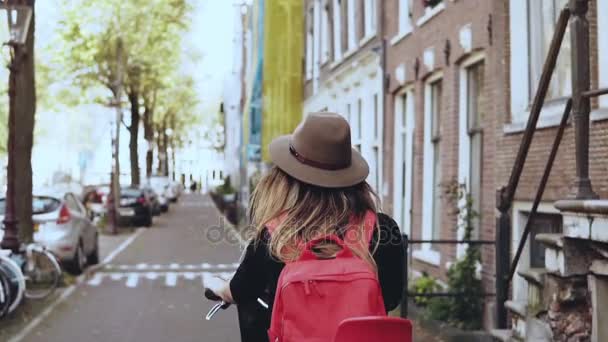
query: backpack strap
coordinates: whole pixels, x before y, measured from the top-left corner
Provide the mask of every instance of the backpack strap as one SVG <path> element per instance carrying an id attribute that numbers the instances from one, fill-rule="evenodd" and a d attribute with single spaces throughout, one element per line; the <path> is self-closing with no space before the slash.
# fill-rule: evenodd
<path id="1" fill-rule="evenodd" d="M 363 216 L 362 220 L 358 220 L 353 216 L 352 216 L 345 234 L 342 238 L 344 245 L 348 246 L 351 249 L 360 249 L 364 251 L 368 250 L 375 230 L 377 219 L 377 214 L 369 209 Z M 283 213 L 274 219 L 270 220 L 265 226 L 271 236 L 279 225 L 285 220 L 287 213 Z M 363 230 L 359 229 L 363 224 Z"/>

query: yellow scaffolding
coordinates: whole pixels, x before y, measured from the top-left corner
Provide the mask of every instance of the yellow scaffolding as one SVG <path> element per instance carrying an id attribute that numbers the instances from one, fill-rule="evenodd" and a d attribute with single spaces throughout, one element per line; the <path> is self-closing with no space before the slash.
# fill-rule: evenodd
<path id="1" fill-rule="evenodd" d="M 291 133 L 302 118 L 303 82 L 302 73 L 304 12 L 303 1 L 293 0 L 264 0 L 264 47 L 263 72 L 262 157 L 264 161 L 269 161 L 268 146 L 271 140 L 278 136 Z"/>

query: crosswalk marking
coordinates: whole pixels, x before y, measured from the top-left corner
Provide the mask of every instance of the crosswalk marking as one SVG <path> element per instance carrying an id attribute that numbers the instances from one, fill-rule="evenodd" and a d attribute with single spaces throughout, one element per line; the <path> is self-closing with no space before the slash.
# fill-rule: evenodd
<path id="1" fill-rule="evenodd" d="M 111 279 L 114 280 L 119 280 L 125 275 L 121 273 L 113 273 L 115 274 L 111 274 Z"/>
<path id="2" fill-rule="evenodd" d="M 100 273 L 96 273 L 92 278 L 88 280 L 87 284 L 91 286 L 95 286 L 99 285 L 102 281 L 103 279 L 103 275 Z"/>
<path id="3" fill-rule="evenodd" d="M 169 287 L 175 287 L 177 283 L 177 274 L 174 272 L 170 272 L 166 274 L 166 276 L 165 285 Z"/>
<path id="4" fill-rule="evenodd" d="M 160 272 L 150 271 L 148 272 L 99 272 L 92 276 L 86 283 L 88 286 L 95 287 L 99 286 L 106 281 L 120 281 L 128 288 L 136 288 L 147 281 L 142 281 L 141 279 L 151 281 L 162 280 L 165 287 L 176 287 L 180 282 L 180 278 L 184 281 L 199 281 L 202 286 L 214 279 L 212 278 L 229 279 L 233 274 L 233 272 L 224 271 L 222 272 L 208 272 L 172 271 Z"/>
<path id="5" fill-rule="evenodd" d="M 102 270 L 104 272 L 118 270 L 127 272 L 132 271 L 145 272 L 151 270 L 155 271 L 168 270 L 176 271 L 183 270 L 195 271 L 202 270 L 226 270 L 239 268 L 239 263 L 234 263 L 228 264 L 224 263 L 216 264 L 205 263 L 197 264 L 184 264 L 174 263 L 162 265 L 163 264 L 154 264 L 138 263 L 140 264 L 132 265 L 126 264 L 120 265 L 110 264 L 105 266 Z"/>
<path id="6" fill-rule="evenodd" d="M 139 277 L 140 276 L 136 273 L 133 273 L 129 274 L 127 279 L 126 286 L 132 288 L 136 287 L 138 283 Z"/>

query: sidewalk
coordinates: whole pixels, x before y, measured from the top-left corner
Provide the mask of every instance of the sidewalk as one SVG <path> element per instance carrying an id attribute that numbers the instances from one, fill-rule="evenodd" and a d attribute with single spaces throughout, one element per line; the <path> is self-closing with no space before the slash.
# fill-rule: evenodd
<path id="1" fill-rule="evenodd" d="M 86 279 L 89 269 L 82 276 L 74 277 L 64 274 L 64 285 L 56 290 L 52 295 L 45 299 L 36 301 L 34 300 L 25 300 L 16 311 L 7 317 L 0 320 L 0 341 L 7 341 L 16 334 L 46 309 L 50 305 L 63 295 L 63 293 L 76 282 Z M 116 235 L 100 235 L 99 241 L 100 255 L 100 260 L 103 261 L 125 241 L 133 235 L 135 231 L 131 229 L 125 229 Z"/>

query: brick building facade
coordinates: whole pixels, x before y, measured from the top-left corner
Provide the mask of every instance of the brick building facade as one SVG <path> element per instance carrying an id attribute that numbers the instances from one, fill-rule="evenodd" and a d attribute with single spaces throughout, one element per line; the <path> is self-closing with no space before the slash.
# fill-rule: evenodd
<path id="1" fill-rule="evenodd" d="M 328 11 L 326 31 L 335 32 L 326 49 L 314 39 L 314 19 L 309 44 L 313 49 L 304 66 L 311 71 L 305 87 L 305 111 L 326 109 L 343 113 L 353 125 L 354 145 L 360 144 L 358 130 L 362 127 L 375 127 L 374 134 L 364 134 L 372 148 L 364 149 L 364 156 L 381 175 L 373 175 L 370 179 L 383 200 L 383 210 L 393 215 L 404 232 L 414 239 L 460 239 L 462 234 L 455 208 L 463 205 L 446 194 L 451 185 L 463 184 L 473 199 L 473 209 L 479 213 L 473 238 L 494 241 L 496 234 L 496 190 L 507 183 L 520 143 L 551 36 L 553 24 L 567 0 L 445 0 L 441 1 L 399 0 L 372 1 L 377 11 L 377 29 L 372 37 L 365 37 L 365 30 L 357 29 L 357 47 L 353 53 L 344 42 L 349 36 L 342 20 L 340 38 L 335 36 L 336 17 L 333 10 L 338 4 L 342 15 L 349 17 L 348 3 L 357 8 L 348 21 L 365 28 L 367 4 L 366 0 L 309 0 L 307 4 L 307 24 L 311 18 L 325 18 L 315 8 Z M 515 198 L 512 213 L 512 252 L 516 248 L 541 177 L 565 102 L 571 91 L 569 35 L 565 42 Z M 566 131 L 535 224 L 535 231 L 549 232 L 561 229 L 561 216 L 553 205 L 554 201 L 568 197 L 575 177 L 574 134 L 571 122 Z M 608 197 L 608 98 L 593 101 L 591 130 L 590 171 L 594 189 L 602 198 Z M 590 1 L 591 60 L 592 88 L 608 87 L 608 17 L 599 13 L 608 13 L 608 0 Z M 445 281 L 448 266 L 464 251 L 464 246 L 423 244 L 411 246 L 413 274 L 425 272 Z M 495 293 L 495 246 L 483 245 L 481 275 L 486 292 Z M 543 248 L 529 241 L 519 268 L 528 268 L 544 262 Z M 526 283 L 516 275 L 512 288 L 514 300 L 527 296 Z M 484 326 L 493 327 L 494 299 L 488 296 Z M 358 102 L 353 90 L 372 106 L 362 106 L 363 114 L 353 111 Z M 366 94 L 382 94 L 381 104 Z M 372 87 L 363 84 L 368 78 L 375 80 Z M 327 49 L 328 57 L 313 57 Z M 340 53 L 335 51 L 336 41 L 341 47 Z M 372 156 L 379 151 L 382 157 Z M 322 23 L 317 32 L 323 31 Z"/>
<path id="2" fill-rule="evenodd" d="M 386 71 L 390 78 L 386 97 L 385 136 L 385 179 L 389 180 L 389 193 L 384 199 L 386 210 L 391 213 L 412 239 L 454 239 L 463 237 L 455 210 L 460 204 L 446 192 L 452 186 L 462 183 L 473 197 L 473 209 L 479 213 L 473 239 L 494 240 L 494 204 L 496 181 L 496 133 L 498 129 L 498 117 L 494 114 L 503 109 L 497 99 L 504 81 L 496 70 L 505 67 L 502 58 L 495 48 L 503 37 L 493 32 L 502 20 L 496 13 L 495 1 L 443 1 L 432 7 L 415 0 L 386 1 L 384 21 L 387 43 L 387 56 Z M 465 250 L 463 245 L 412 245 L 412 262 L 415 272 L 424 272 L 444 280 L 447 268 Z M 494 284 L 494 255 L 492 246 L 484 246 L 482 250 L 482 275 L 487 293 L 492 293 Z"/>

